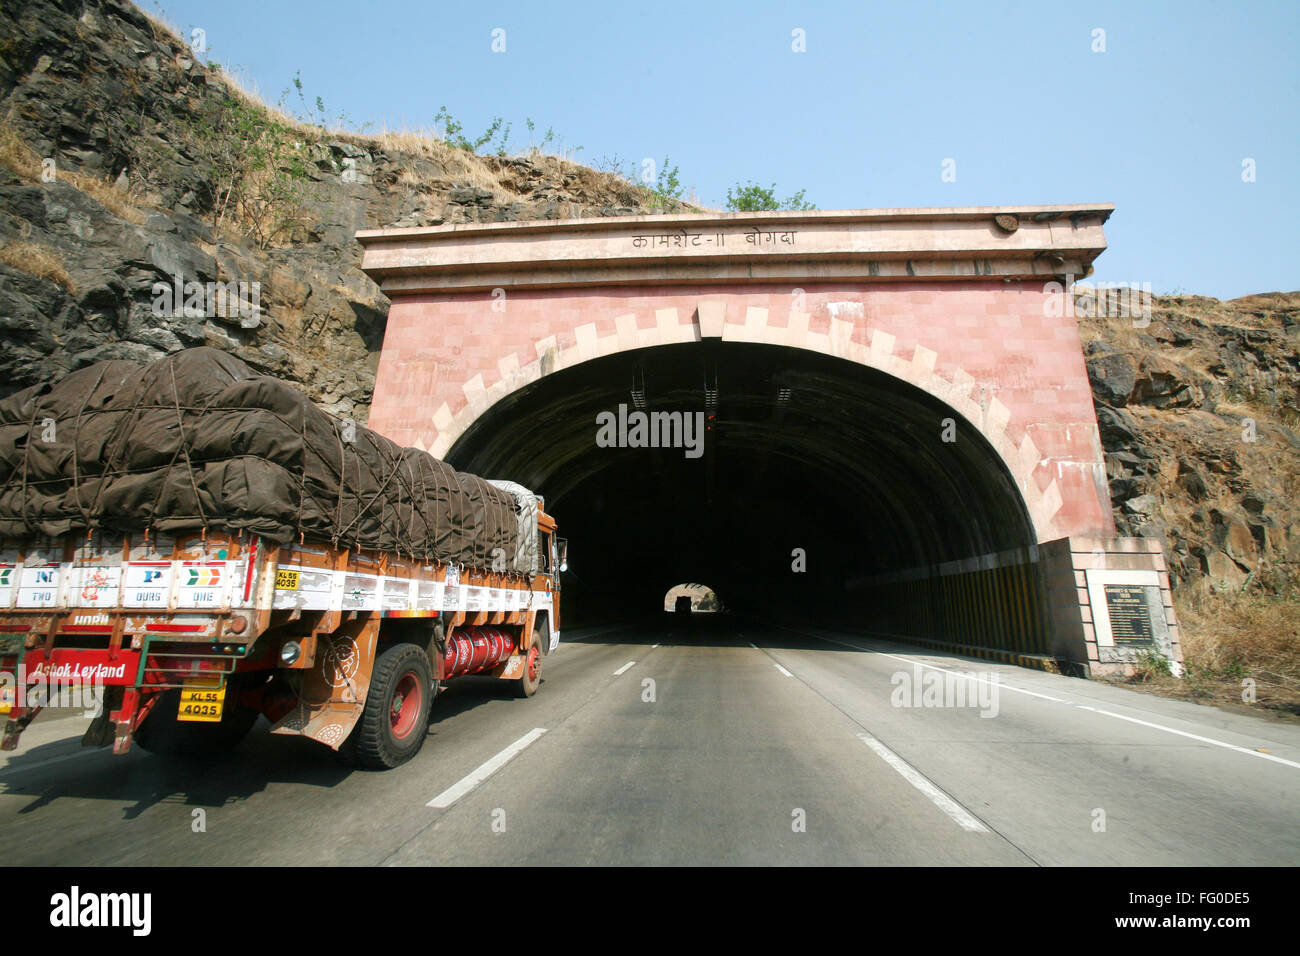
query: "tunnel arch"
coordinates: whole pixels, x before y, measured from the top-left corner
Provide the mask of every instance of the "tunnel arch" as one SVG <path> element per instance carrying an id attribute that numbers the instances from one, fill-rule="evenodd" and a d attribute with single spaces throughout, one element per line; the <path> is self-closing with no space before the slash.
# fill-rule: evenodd
<path id="1" fill-rule="evenodd" d="M 578 329 L 576 345 L 560 350 L 553 336 L 533 343 L 538 359 L 521 366 L 514 352 L 503 356 L 496 362 L 501 376 L 489 385 L 478 375 L 463 387 L 467 404 L 453 415 L 445 405 L 434 418 L 437 430 L 427 448 L 433 455 L 451 460 L 452 451 L 483 416 L 504 399 L 546 377 L 598 359 L 664 345 L 721 342 L 764 345 L 834 357 L 874 370 L 924 391 L 951 409 L 952 416 L 979 432 L 1013 476 L 1033 522 L 1037 542 L 1061 536 L 1055 518 L 1062 505 L 1062 495 L 1053 476 L 1041 487 L 1032 475 L 1042 457 L 1027 431 L 1016 440 L 1008 430 L 1009 410 L 988 387 L 976 387 L 977 378 L 961 368 L 936 372 L 936 352 L 918 344 L 908 358 L 894 353 L 895 336 L 875 329 L 867 346 L 852 339 L 853 322 L 834 320 L 826 334 L 809 330 L 808 317 L 792 310 L 786 327 L 770 323 L 769 309 L 748 307 L 743 314 L 743 324 L 727 323 L 724 302 L 701 302 L 694 324 L 680 324 L 678 309 L 658 310 L 649 325 L 633 313 L 617 318 L 617 332 L 599 337 L 594 326 Z M 717 339 L 703 336 L 703 316 L 710 306 L 718 306 Z"/>
<path id="2" fill-rule="evenodd" d="M 569 606 L 582 613 L 603 607 L 653 607 L 669 587 L 683 581 L 706 580 L 737 610 L 797 604 L 834 608 L 850 602 L 854 582 L 1033 545 L 1039 535 L 1019 483 L 1004 458 L 972 420 L 926 390 L 871 366 L 807 349 L 708 339 L 620 351 L 567 366 L 516 388 L 480 412 L 445 455 L 451 465 L 490 477 L 509 476 L 543 494 L 570 542 Z M 697 459 L 681 448 L 601 448 L 596 445 L 597 415 L 623 405 L 627 415 L 637 410 L 717 414 Z M 941 440 L 947 422 L 956 441 Z"/>

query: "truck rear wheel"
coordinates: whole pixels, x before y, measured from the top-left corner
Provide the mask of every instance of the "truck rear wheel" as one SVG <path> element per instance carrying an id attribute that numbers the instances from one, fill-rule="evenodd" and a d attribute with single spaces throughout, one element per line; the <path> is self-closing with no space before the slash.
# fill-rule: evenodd
<path id="1" fill-rule="evenodd" d="M 220 721 L 214 723 L 183 721 L 177 720 L 181 689 L 173 689 L 162 692 L 159 699 L 134 735 L 134 740 L 147 751 L 161 756 L 209 756 L 229 751 L 240 743 L 256 723 L 260 711 L 238 704 L 239 683 L 232 679 L 228 683 L 225 707 Z"/>
<path id="2" fill-rule="evenodd" d="M 546 620 L 542 619 L 535 625 L 532 644 L 526 652 L 524 674 L 515 681 L 517 695 L 522 698 L 528 698 L 535 694 L 540 684 L 540 672 L 542 657 L 542 647 L 549 646 L 549 626 Z"/>
<path id="3" fill-rule="evenodd" d="M 357 727 L 354 747 L 349 747 L 353 759 L 361 766 L 376 769 L 391 769 L 411 759 L 423 745 L 427 732 L 433 689 L 430 666 L 426 651 L 417 644 L 402 643 L 391 646 L 380 654 L 376 660 L 362 716 Z"/>

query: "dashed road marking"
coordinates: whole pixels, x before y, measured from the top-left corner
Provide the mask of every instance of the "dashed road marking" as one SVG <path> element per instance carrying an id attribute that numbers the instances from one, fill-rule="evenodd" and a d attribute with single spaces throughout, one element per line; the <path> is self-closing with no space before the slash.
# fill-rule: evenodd
<path id="1" fill-rule="evenodd" d="M 913 767 L 868 733 L 861 733 L 856 736 L 875 752 L 903 777 L 964 829 L 971 832 L 990 832 L 985 825 Z"/>
<path id="2" fill-rule="evenodd" d="M 636 664 L 636 661 L 630 661 L 614 672 L 613 676 L 620 676 Z"/>
<path id="3" fill-rule="evenodd" d="M 428 802 L 425 806 L 439 809 L 448 807 L 482 783 L 546 732 L 545 728 L 535 728 L 520 738 L 453 785 Z"/>

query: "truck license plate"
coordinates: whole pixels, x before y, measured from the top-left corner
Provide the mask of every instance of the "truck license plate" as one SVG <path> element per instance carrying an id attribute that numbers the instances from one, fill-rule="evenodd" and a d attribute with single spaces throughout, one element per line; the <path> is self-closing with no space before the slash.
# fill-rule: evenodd
<path id="1" fill-rule="evenodd" d="M 182 689 L 178 713 L 178 721 L 220 722 L 223 713 L 226 688 L 224 682 L 219 687 L 188 685 Z"/>

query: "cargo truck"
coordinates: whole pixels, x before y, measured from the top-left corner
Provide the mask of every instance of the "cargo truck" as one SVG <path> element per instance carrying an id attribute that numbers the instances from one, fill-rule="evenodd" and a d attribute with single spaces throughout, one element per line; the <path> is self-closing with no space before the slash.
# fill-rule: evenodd
<path id="1" fill-rule="evenodd" d="M 28 700 L 28 688 L 40 683 L 47 699 L 53 683 L 92 682 L 103 688 L 101 712 L 91 723 L 82 742 L 125 753 L 134 739 L 147 750 L 165 754 L 203 754 L 232 748 L 264 714 L 275 732 L 306 735 L 372 768 L 394 768 L 418 752 L 426 735 L 432 701 L 444 682 L 469 674 L 489 675 L 510 682 L 521 697 L 533 696 L 539 686 L 542 658 L 556 648 L 560 635 L 560 569 L 564 567 L 566 544 L 555 537 L 555 521 L 537 508 L 539 568 L 532 576 L 419 561 L 396 554 L 342 549 L 310 542 L 270 546 L 253 535 L 205 534 L 163 539 L 127 535 L 0 544 L 0 671 L 10 675 L 0 707 L 5 723 L 0 749 L 12 750 L 42 704 Z"/>
<path id="2" fill-rule="evenodd" d="M 417 449 L 401 448 L 379 435 L 324 414 L 296 391 L 215 350 L 196 348 L 143 368 L 119 361 L 88 367 L 53 385 L 35 387 L 0 401 L 0 749 L 11 750 L 45 704 L 70 688 L 91 689 L 98 706 L 82 741 L 126 753 L 134 741 L 155 754 L 200 755 L 231 749 L 263 715 L 276 733 L 306 735 L 366 768 L 393 768 L 410 759 L 423 745 L 434 699 L 446 682 L 469 674 L 499 678 L 527 698 L 539 689 L 542 661 L 560 641 L 560 573 L 566 565 L 565 545 L 541 497 L 514 483 L 464 475 Z"/>

